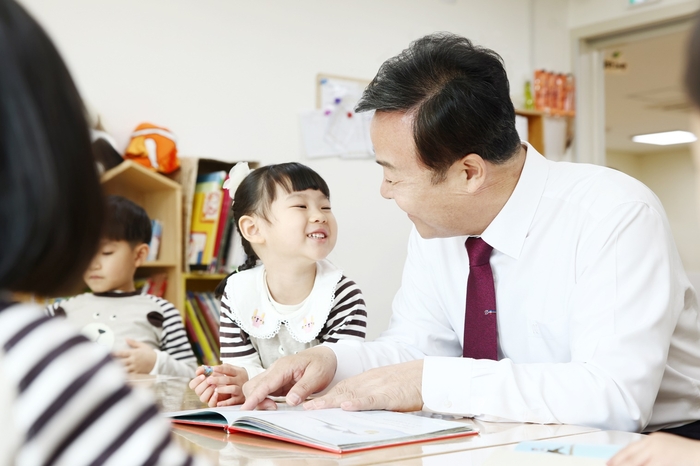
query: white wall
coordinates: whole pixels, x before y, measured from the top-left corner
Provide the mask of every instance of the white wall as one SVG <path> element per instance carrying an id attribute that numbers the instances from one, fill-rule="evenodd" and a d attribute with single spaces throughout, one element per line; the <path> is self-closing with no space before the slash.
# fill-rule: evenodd
<path id="1" fill-rule="evenodd" d="M 569 27 L 573 29 L 607 21 L 620 19 L 626 16 L 657 9 L 662 9 L 670 5 L 679 4 L 698 4 L 698 0 L 657 0 L 656 2 L 634 6 L 629 6 L 629 0 L 569 0 Z"/>
<path id="2" fill-rule="evenodd" d="M 606 153 L 608 166 L 618 169 L 642 181 L 659 197 L 666 211 L 675 240 L 685 268 L 689 275 L 696 276 L 700 273 L 700 220 L 697 214 L 700 210 L 697 197 L 696 172 L 689 147 L 669 152 L 639 154 L 610 151 Z"/>
<path id="3" fill-rule="evenodd" d="M 312 165 L 330 184 L 334 208 L 340 225 L 340 240 L 331 257 L 364 291 L 369 311 L 369 337 L 374 337 L 387 325 L 392 297 L 399 285 L 410 221 L 392 202 L 381 199 L 378 192 L 381 170 L 372 160 L 305 160 L 301 154 L 298 112 L 315 106 L 315 77 L 318 72 L 371 79 L 382 62 L 407 46 L 411 40 L 431 32 L 443 30 L 461 34 L 502 54 L 516 95 L 535 65 L 532 50 L 537 47 L 542 66 L 549 66 L 548 51 L 556 48 L 568 51 L 568 32 L 560 24 L 566 19 L 567 0 L 514 1 L 510 0 L 351 0 L 263 0 L 251 1 L 229 0 L 20 0 L 42 23 L 60 48 L 86 101 L 102 115 L 105 125 L 123 149 L 134 126 L 146 120 L 170 128 L 177 135 L 181 155 L 235 160 L 250 159 L 265 164 L 296 160 Z M 555 6 L 561 17 L 553 20 L 550 13 Z"/>

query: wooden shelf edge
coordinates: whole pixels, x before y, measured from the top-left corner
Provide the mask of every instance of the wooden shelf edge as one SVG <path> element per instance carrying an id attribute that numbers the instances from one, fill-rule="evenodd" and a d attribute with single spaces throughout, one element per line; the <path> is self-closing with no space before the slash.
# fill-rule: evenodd
<path id="1" fill-rule="evenodd" d="M 515 109 L 516 115 L 529 116 L 542 116 L 565 117 L 575 117 L 575 111 L 561 111 L 551 110 L 547 111 L 530 109 Z"/>
<path id="2" fill-rule="evenodd" d="M 119 175 L 129 170 L 133 170 L 148 176 L 157 176 L 159 181 L 163 183 L 164 186 L 180 190 L 181 188 L 180 184 L 157 172 L 149 169 L 141 165 L 130 160 L 123 160 L 120 164 L 104 173 L 101 178 L 101 182 L 104 183 L 108 182 Z"/>
<path id="3" fill-rule="evenodd" d="M 151 261 L 149 262 L 145 262 L 139 267 L 142 268 L 152 268 L 173 267 L 179 267 L 179 263 L 170 261 Z"/>
<path id="4" fill-rule="evenodd" d="M 187 273 L 182 274 L 183 279 L 188 280 L 221 280 L 227 277 L 229 274 L 211 273 L 204 273 L 191 272 Z"/>

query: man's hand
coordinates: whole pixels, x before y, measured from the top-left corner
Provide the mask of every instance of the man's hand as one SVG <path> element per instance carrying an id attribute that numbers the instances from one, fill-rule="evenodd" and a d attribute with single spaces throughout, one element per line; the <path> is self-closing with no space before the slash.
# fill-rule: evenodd
<path id="1" fill-rule="evenodd" d="M 130 339 L 126 339 L 126 343 L 129 345 L 130 349 L 114 352 L 113 356 L 121 361 L 128 373 L 133 373 L 148 374 L 152 371 L 157 359 L 157 353 L 150 345 Z"/>
<path id="2" fill-rule="evenodd" d="M 692 440 L 671 434 L 661 433 L 653 433 L 640 441 L 632 443 L 619 452 L 607 462 L 607 466 L 695 466 L 700 465 L 700 441 Z"/>
<path id="3" fill-rule="evenodd" d="M 321 409 L 339 407 L 348 411 L 373 410 L 385 410 L 409 412 L 421 410 L 423 406 L 422 391 L 423 359 L 410 362 L 372 369 L 354 377 L 341 381 L 324 396 L 309 401 L 304 404 L 305 409 Z"/>
<path id="4" fill-rule="evenodd" d="M 286 403 L 293 406 L 298 405 L 310 395 L 326 388 L 333 379 L 337 366 L 335 354 L 330 348 L 319 346 L 282 358 L 273 363 L 266 371 L 253 378 L 242 387 L 246 400 L 240 409 L 275 409 L 276 405 L 267 396 L 272 395 L 286 395 Z"/>

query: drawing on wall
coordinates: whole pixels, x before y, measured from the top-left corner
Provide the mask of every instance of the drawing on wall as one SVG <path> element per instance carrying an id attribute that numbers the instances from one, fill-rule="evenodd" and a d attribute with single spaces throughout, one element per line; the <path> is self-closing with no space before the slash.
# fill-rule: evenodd
<path id="1" fill-rule="evenodd" d="M 358 158 L 366 158 L 374 156 L 369 133 L 369 125 L 373 112 L 355 113 L 354 108 L 361 96 L 364 89 L 369 82 L 364 80 L 319 74 L 316 79 L 317 101 L 315 110 L 305 111 L 300 114 L 300 120 L 303 144 L 307 157 L 312 158 L 327 157 Z"/>

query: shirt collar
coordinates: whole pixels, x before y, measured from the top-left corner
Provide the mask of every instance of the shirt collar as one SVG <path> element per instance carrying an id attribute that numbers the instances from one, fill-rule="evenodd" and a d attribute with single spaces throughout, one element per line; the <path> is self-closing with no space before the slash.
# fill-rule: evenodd
<path id="1" fill-rule="evenodd" d="M 527 147 L 526 159 L 518 181 L 514 190 L 507 202 L 480 237 L 495 249 L 513 258 L 518 259 L 543 193 L 548 176 L 549 168 L 547 160 L 528 143 L 525 143 Z"/>

